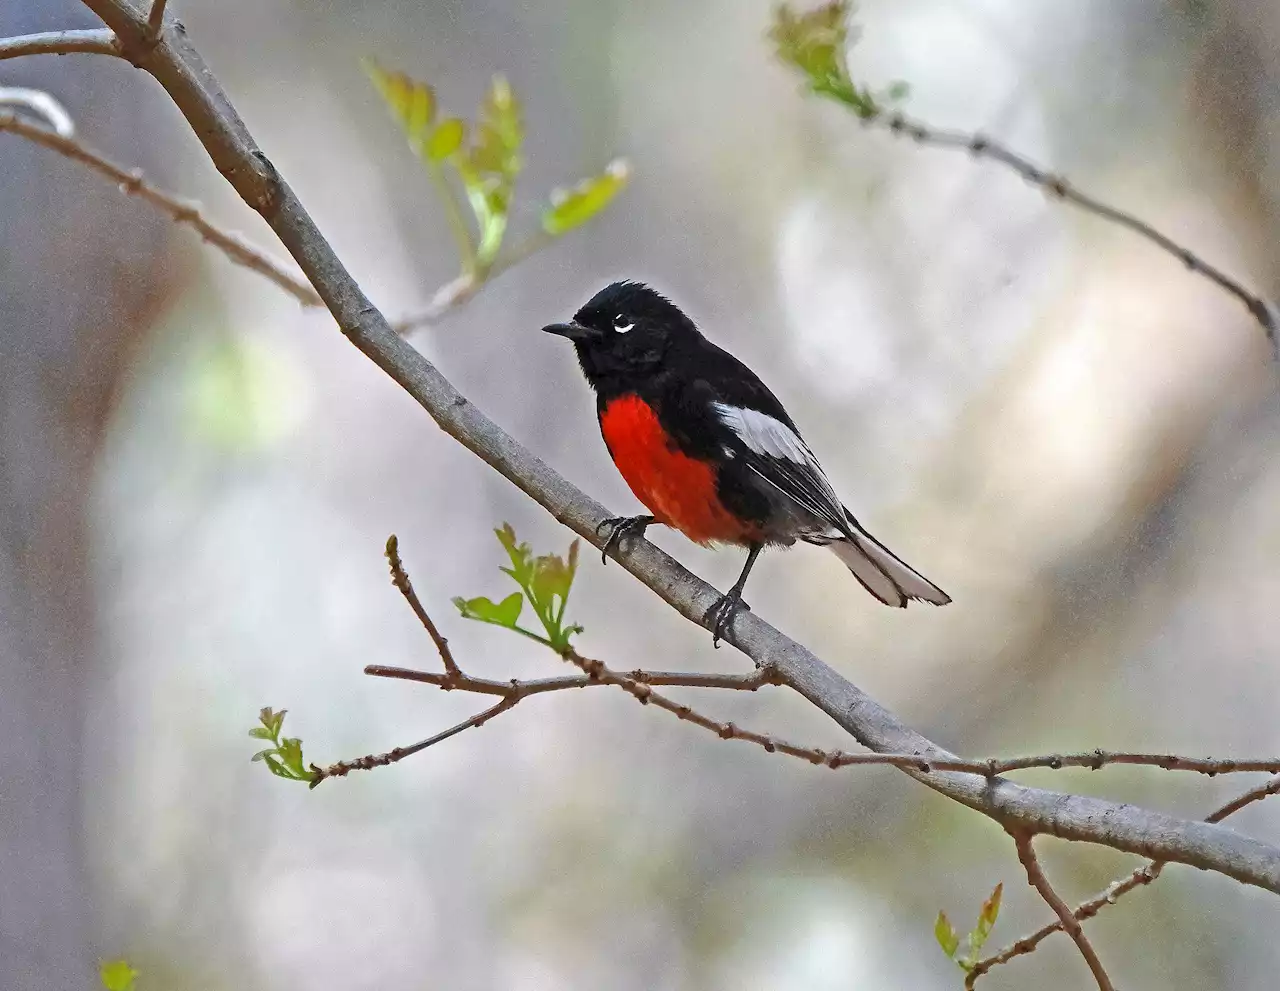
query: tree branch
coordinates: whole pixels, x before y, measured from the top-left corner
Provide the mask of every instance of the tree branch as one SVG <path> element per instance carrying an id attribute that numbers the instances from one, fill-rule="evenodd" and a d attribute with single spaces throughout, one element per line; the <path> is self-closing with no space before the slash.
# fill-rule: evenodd
<path id="1" fill-rule="evenodd" d="M 714 675 L 637 671 L 627 676 L 611 671 L 604 664 L 569 650 L 564 656 L 586 673 L 580 677 L 564 677 L 522 681 L 514 679 L 504 682 L 472 677 L 461 670 L 448 644 L 421 603 L 398 553 L 398 540 L 394 534 L 387 541 L 385 551 L 394 584 L 431 637 L 445 669 L 443 674 L 374 665 L 366 667 L 366 674 L 428 683 L 444 689 L 500 696 L 499 703 L 442 732 L 410 746 L 395 748 L 389 752 L 336 762 L 327 768 L 311 765 L 313 788 L 326 778 L 346 776 L 351 770 L 369 770 L 394 763 L 447 739 L 468 728 L 480 726 L 530 696 L 597 685 L 615 685 L 621 687 L 643 704 L 653 704 L 714 732 L 723 739 L 740 739 L 759 744 L 766 749 L 803 757 L 815 753 L 727 723 L 716 722 L 685 705 L 678 704 L 653 691 L 653 684 L 724 688 L 753 691 L 765 684 L 778 684 L 777 679 L 764 669 L 747 675 Z"/>
<path id="2" fill-rule="evenodd" d="M 1043 169 L 1028 159 L 983 134 L 939 129 L 909 118 L 898 111 L 858 117 L 865 125 L 884 127 L 892 133 L 913 139 L 916 143 L 939 148 L 966 151 L 975 157 L 1002 165 L 1045 193 L 1095 216 L 1133 232 L 1172 256 L 1193 272 L 1206 278 L 1242 303 L 1264 331 L 1274 350 L 1280 348 L 1276 333 L 1280 325 L 1280 310 L 1199 255 L 1134 215 L 1105 203 L 1077 189 L 1065 177 Z"/>
<path id="3" fill-rule="evenodd" d="M 220 250 L 231 261 L 263 276 L 306 306 L 322 306 L 321 298 L 308 283 L 284 269 L 281 265 L 234 233 L 219 228 L 203 217 L 198 204 L 178 198 L 148 183 L 139 169 L 128 170 L 75 139 L 30 122 L 16 114 L 0 111 L 0 132 L 8 131 L 88 166 L 116 183 L 121 190 L 155 206 L 178 223 L 190 226 L 208 243 Z"/>
<path id="4" fill-rule="evenodd" d="M 504 696 L 514 693 L 524 696 L 611 684 L 591 675 L 557 677 L 541 679 L 500 681 L 458 674 L 452 675 L 381 665 L 367 665 L 363 672 L 371 676 L 411 681 L 433 685 L 447 691 L 459 690 L 473 693 Z M 643 684 L 666 687 L 708 688 L 741 691 L 754 691 L 763 686 L 781 684 L 763 671 L 746 674 L 707 674 L 695 672 L 681 672 L 634 670 L 618 675 Z"/>
<path id="5" fill-rule="evenodd" d="M 103 29 L 69 30 L 45 32 L 0 39 L 0 60 L 30 55 L 85 53 L 118 56 L 122 54 L 114 33 Z"/>
<path id="6" fill-rule="evenodd" d="M 334 763 L 325 769 L 311 763 L 310 770 L 313 776 L 309 786 L 312 790 L 325 780 L 334 777 L 344 777 L 354 770 L 369 770 L 394 763 L 446 740 L 469 728 L 482 726 L 487 721 L 514 707 L 520 699 L 509 695 L 489 708 L 433 736 L 406 747 L 397 747 L 388 752 Z"/>
<path id="7" fill-rule="evenodd" d="M 924 774 L 953 771 L 996 777 L 1008 770 L 1086 767 L 1093 769 L 1119 764 L 1153 766 L 1168 770 L 1193 771 L 1208 775 L 1265 771 L 1280 772 L 1280 758 L 1212 760 L 1165 755 L 1096 751 L 1080 754 L 1027 757 L 929 761 L 912 754 L 853 754 L 783 743 L 766 736 L 774 750 L 834 769 L 852 766 L 891 766 L 916 770 Z M 606 668 L 607 680 L 591 676 L 502 681 L 383 665 L 367 665 L 363 672 L 371 676 L 411 681 L 449 690 L 503 696 L 514 694 L 524 696 L 603 685 L 618 685 L 625 679 L 652 686 L 754 691 L 763 686 L 783 684 L 765 668 L 748 675 L 636 670 L 618 673 Z M 593 665 L 602 663 L 576 655 L 581 663 Z"/>
<path id="8" fill-rule="evenodd" d="M 1013 832 L 1012 836 L 1016 845 L 1018 857 L 1026 872 L 1029 884 L 1036 889 L 1043 899 L 1057 914 L 1063 926 L 1076 944 L 1094 976 L 1100 991 L 1114 991 L 1114 987 L 1095 951 L 1069 906 L 1062 900 L 1044 874 L 1034 851 L 1032 834 L 1024 832 Z"/>
<path id="9" fill-rule="evenodd" d="M 171 19 L 154 49 L 144 44 L 145 18 L 131 0 L 83 0 L 116 33 L 129 60 L 154 76 L 170 95 L 219 170 L 251 207 L 263 216 L 318 291 L 348 339 L 416 400 L 443 429 L 595 547 L 603 543 L 596 526 L 613 515 L 531 454 L 463 397 L 429 360 L 403 342 L 349 274 L 290 188 L 255 142 L 177 20 Z M 1021 786 L 1004 779 L 952 772 L 931 774 L 905 769 L 928 786 L 1010 828 L 1039 832 L 1218 871 L 1239 881 L 1280 892 L 1280 849 L 1214 825 L 1197 823 L 1128 805 Z M 926 760 L 954 759 L 954 755 L 907 727 L 894 715 L 803 647 L 749 612 L 739 612 L 723 638 L 781 678 L 870 749 L 882 753 L 917 753 Z M 685 617 L 698 624 L 721 595 L 645 539 L 639 539 L 618 555 L 619 562 Z"/>
<path id="10" fill-rule="evenodd" d="M 398 538 L 393 533 L 386 542 L 385 549 L 393 582 L 428 633 L 436 647 L 446 671 L 447 677 L 459 677 L 460 672 L 446 639 L 442 636 L 420 601 L 400 558 L 398 550 Z"/>
<path id="11" fill-rule="evenodd" d="M 1280 757 L 1230 759 L 1196 758 L 1176 755 L 1109 751 L 1099 749 L 1087 752 L 1004 758 L 995 758 L 975 763 L 975 767 L 963 769 L 994 776 L 1031 768 L 1045 768 L 1055 770 L 1067 768 L 1084 768 L 1098 770 L 1106 766 L 1123 765 L 1154 766 L 1165 770 L 1194 772 L 1210 776 L 1229 773 L 1252 772 L 1280 773 Z"/>
<path id="12" fill-rule="evenodd" d="M 1129 875 L 1114 882 L 1092 898 L 1080 904 L 1073 913 L 1076 920 L 1081 921 L 1091 918 L 1107 905 L 1114 905 L 1117 899 L 1135 888 L 1148 885 L 1159 877 L 1165 865 L 1163 861 L 1152 860 L 1139 867 Z M 978 979 L 994 967 L 1006 963 L 1019 956 L 1033 952 L 1044 939 L 1065 929 L 1060 920 L 1049 924 L 992 955 L 977 962 L 967 974 L 965 988 L 972 991 Z M 1280 775 L 1276 775 L 1266 782 L 1245 792 L 1216 809 L 1205 818 L 1204 822 L 1217 823 L 1249 805 L 1273 795 L 1280 794 Z"/>

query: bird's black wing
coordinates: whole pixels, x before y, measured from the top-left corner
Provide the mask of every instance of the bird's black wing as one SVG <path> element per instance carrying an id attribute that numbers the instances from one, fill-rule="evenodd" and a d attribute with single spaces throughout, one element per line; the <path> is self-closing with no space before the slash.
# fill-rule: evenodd
<path id="1" fill-rule="evenodd" d="M 814 523 L 843 535 L 851 535 L 847 513 L 819 463 L 779 400 L 748 367 L 707 341 L 697 363 L 698 374 L 690 389 L 690 399 L 701 407 L 710 431 L 721 447 L 720 453 L 745 470 L 744 474 L 774 500 L 779 497 L 789 500 L 811 517 Z"/>

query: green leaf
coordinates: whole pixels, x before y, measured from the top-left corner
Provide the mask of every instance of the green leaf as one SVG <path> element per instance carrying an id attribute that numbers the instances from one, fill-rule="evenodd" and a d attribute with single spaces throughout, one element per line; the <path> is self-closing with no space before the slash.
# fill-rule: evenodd
<path id="1" fill-rule="evenodd" d="M 455 598 L 453 601 L 464 618 L 485 622 L 509 628 L 514 628 L 519 618 L 523 605 L 523 596 L 519 591 L 510 595 L 499 603 L 495 603 L 486 597 L 479 597 L 471 599 Z"/>
<path id="2" fill-rule="evenodd" d="M 971 955 L 976 957 L 978 952 L 988 939 L 998 918 L 1001 904 L 1003 884 L 999 882 L 989 897 L 983 903 L 977 924 L 970 934 Z"/>
<path id="3" fill-rule="evenodd" d="M 100 980 L 105 991 L 133 991 L 135 981 L 139 974 L 124 959 L 115 960 L 102 962 L 99 969 Z"/>
<path id="4" fill-rule="evenodd" d="M 465 123 L 457 118 L 450 117 L 443 120 L 432 132 L 426 142 L 424 149 L 428 158 L 435 162 L 443 161 L 456 153 L 465 139 Z"/>
<path id="5" fill-rule="evenodd" d="M 584 180 L 568 190 L 558 190 L 552 193 L 550 206 L 545 209 L 542 216 L 542 227 L 549 235 L 558 236 L 589 221 L 603 210 L 627 184 L 630 176 L 630 168 L 625 160 L 619 159 L 610 163 L 601 174 Z"/>
<path id="6" fill-rule="evenodd" d="M 524 135 L 519 106 L 512 90 L 505 78 L 499 75 L 494 77 L 479 112 L 475 142 L 468 157 L 471 167 L 475 172 L 501 177 L 503 186 L 510 187 L 523 166 L 520 152 Z"/>
<path id="7" fill-rule="evenodd" d="M 282 763 L 299 778 L 304 778 L 308 776 L 304 765 L 303 758 L 301 740 L 297 738 L 286 738 L 280 744 L 278 751 Z"/>
<path id="8" fill-rule="evenodd" d="M 960 938 L 944 911 L 939 911 L 934 928 L 934 937 L 948 958 L 954 958 L 959 946 Z"/>
<path id="9" fill-rule="evenodd" d="M 846 50 L 849 43 L 848 27 L 850 4 L 845 0 L 833 0 L 798 15 L 785 3 L 776 8 L 774 23 L 769 33 L 780 59 L 798 69 L 815 82 L 847 80 Z"/>
<path id="10" fill-rule="evenodd" d="M 281 710 L 277 712 L 273 712 L 270 708 L 263 710 L 267 717 L 264 721 L 269 728 L 273 739 L 278 739 L 287 710 Z"/>
<path id="11" fill-rule="evenodd" d="M 251 729 L 248 733 L 249 737 L 270 741 L 275 741 L 270 729 L 263 726 L 259 726 Z"/>
<path id="12" fill-rule="evenodd" d="M 523 587 L 528 587 L 533 577 L 532 551 L 528 543 L 519 543 L 514 530 L 509 523 L 504 522 L 501 528 L 496 529 L 495 533 L 511 562 L 511 568 L 500 568 Z"/>
<path id="13" fill-rule="evenodd" d="M 550 603 L 552 596 L 559 596 L 562 600 L 567 598 L 575 575 L 578 540 L 571 545 L 568 562 L 558 555 L 551 554 L 538 557 L 534 560 L 532 586 L 538 601 Z"/>
<path id="14" fill-rule="evenodd" d="M 269 756 L 275 754 L 275 748 L 262 750 L 254 754 L 251 758 L 251 762 L 257 762 L 262 761 Z"/>
<path id="15" fill-rule="evenodd" d="M 427 84 L 413 79 L 405 74 L 384 69 L 372 60 L 366 59 L 361 62 L 365 70 L 377 90 L 404 130 L 412 147 L 417 151 L 421 150 L 426 139 L 435 114 L 436 104 L 434 90 Z"/>

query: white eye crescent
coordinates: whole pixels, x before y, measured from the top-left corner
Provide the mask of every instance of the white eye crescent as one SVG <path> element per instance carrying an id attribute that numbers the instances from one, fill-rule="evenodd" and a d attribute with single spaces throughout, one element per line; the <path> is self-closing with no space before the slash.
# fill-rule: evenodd
<path id="1" fill-rule="evenodd" d="M 626 333 L 633 329 L 635 323 L 622 314 L 618 314 L 614 319 L 613 329 L 618 333 Z"/>

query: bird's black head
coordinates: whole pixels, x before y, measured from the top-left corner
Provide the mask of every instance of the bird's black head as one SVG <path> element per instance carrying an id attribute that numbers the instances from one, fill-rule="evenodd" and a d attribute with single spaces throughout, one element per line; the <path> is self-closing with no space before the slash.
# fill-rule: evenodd
<path id="1" fill-rule="evenodd" d="M 660 368 L 673 345 L 699 336 L 692 321 L 675 305 L 656 291 L 639 282 L 615 282 L 599 292 L 575 314 L 572 322 L 547 326 L 544 331 L 568 338 L 574 343 L 579 361 L 588 380 L 596 389 L 609 382 L 621 383 L 632 376 L 652 373 Z"/>

